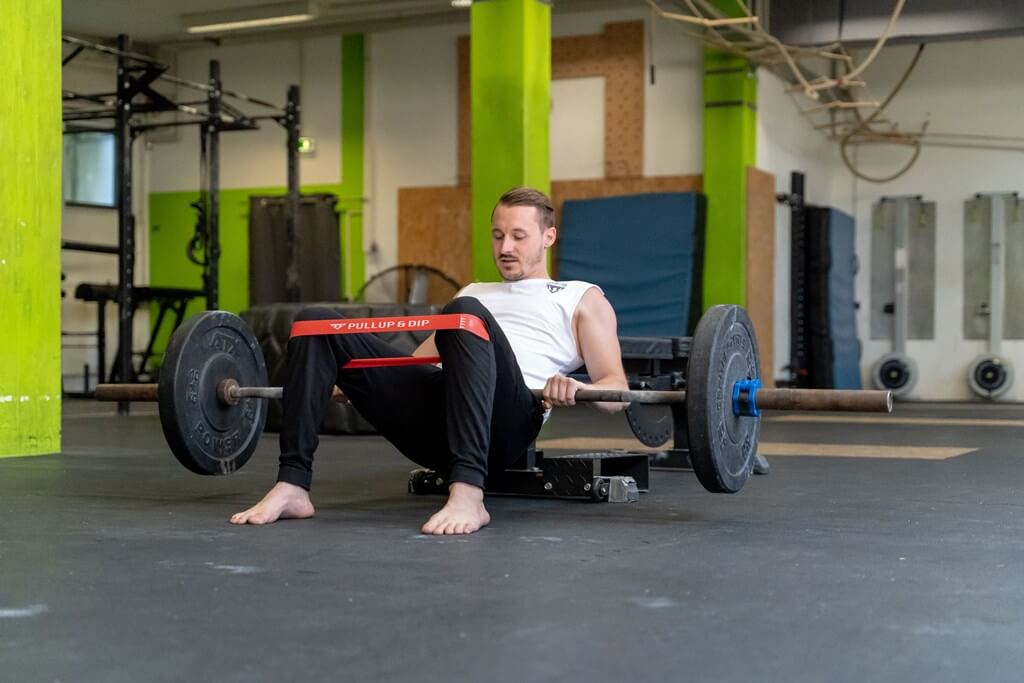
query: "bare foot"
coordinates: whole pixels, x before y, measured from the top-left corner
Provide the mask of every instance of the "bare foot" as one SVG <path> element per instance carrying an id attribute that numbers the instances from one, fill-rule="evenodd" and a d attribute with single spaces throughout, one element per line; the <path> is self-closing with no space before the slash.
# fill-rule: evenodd
<path id="1" fill-rule="evenodd" d="M 470 534 L 489 524 L 490 517 L 482 502 L 484 497 L 482 488 L 455 481 L 450 487 L 448 502 L 424 524 L 421 530 L 424 534 L 442 535 L 461 534 Z"/>
<path id="2" fill-rule="evenodd" d="M 258 525 L 272 523 L 280 519 L 295 519 L 308 518 L 314 516 L 314 508 L 306 490 L 298 486 L 284 482 L 277 482 L 258 504 L 242 512 L 237 513 L 230 518 L 231 524 L 254 524 Z"/>

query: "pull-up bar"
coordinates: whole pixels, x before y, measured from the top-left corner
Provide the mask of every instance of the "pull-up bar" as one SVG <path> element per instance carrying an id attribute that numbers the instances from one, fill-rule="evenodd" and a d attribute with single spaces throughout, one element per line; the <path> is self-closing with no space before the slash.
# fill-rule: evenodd
<path id="1" fill-rule="evenodd" d="M 75 45 L 76 49 L 62 60 L 64 66 L 73 59 L 84 49 L 89 49 L 113 56 L 128 59 L 145 64 L 161 72 L 158 78 L 177 85 L 205 92 L 211 91 L 211 85 L 190 80 L 164 73 L 170 67 L 146 55 L 131 51 L 122 50 L 72 36 L 64 35 L 61 39 L 66 43 Z M 254 104 L 263 107 L 276 110 L 284 114 L 287 108 L 265 100 L 227 89 L 220 89 L 222 95 Z"/>
<path id="2" fill-rule="evenodd" d="M 168 66 L 148 56 L 135 52 L 114 48 L 98 43 L 66 35 L 62 35 L 63 42 L 117 57 L 121 57 L 147 64 L 162 70 L 166 70 Z M 76 49 L 72 54 L 65 58 L 64 63 L 65 64 L 76 56 L 82 50 Z"/>
<path id="3" fill-rule="evenodd" d="M 221 93 L 226 96 L 234 98 L 268 108 L 275 109 L 284 112 L 284 108 L 271 102 L 240 93 L 222 88 Z M 207 92 L 212 89 L 209 85 L 166 74 L 161 76 L 161 79 L 175 84 L 194 89 Z"/>

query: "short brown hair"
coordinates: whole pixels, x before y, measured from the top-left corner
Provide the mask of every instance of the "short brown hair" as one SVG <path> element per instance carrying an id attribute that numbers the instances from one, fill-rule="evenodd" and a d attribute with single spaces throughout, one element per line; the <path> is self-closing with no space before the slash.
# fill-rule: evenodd
<path id="1" fill-rule="evenodd" d="M 533 206 L 537 211 L 538 222 L 543 230 L 555 226 L 555 213 L 550 198 L 541 191 L 526 187 L 516 187 L 505 192 L 499 199 L 494 209 L 499 206 Z M 491 218 L 493 222 L 494 210 L 492 210 Z"/>

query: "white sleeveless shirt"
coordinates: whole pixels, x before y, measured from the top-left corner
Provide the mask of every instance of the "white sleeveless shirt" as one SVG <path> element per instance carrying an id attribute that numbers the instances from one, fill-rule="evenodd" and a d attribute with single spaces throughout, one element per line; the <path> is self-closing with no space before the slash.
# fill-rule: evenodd
<path id="1" fill-rule="evenodd" d="M 570 373 L 583 364 L 572 322 L 577 307 L 585 292 L 593 287 L 601 291 L 596 285 L 581 281 L 558 282 L 533 278 L 511 282 L 489 283 L 473 283 L 461 290 L 457 296 L 475 297 L 490 311 L 506 336 L 515 355 L 527 386 L 532 389 L 542 389 L 551 375 Z"/>

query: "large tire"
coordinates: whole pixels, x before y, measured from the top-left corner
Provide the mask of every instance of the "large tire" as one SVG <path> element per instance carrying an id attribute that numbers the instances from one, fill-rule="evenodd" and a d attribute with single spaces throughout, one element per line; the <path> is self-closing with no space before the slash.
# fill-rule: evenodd
<path id="1" fill-rule="evenodd" d="M 292 324 L 301 310 L 314 306 L 327 307 L 338 311 L 340 317 L 361 318 L 436 314 L 440 306 L 397 304 L 393 305 L 338 303 L 279 303 L 257 306 L 243 312 L 241 316 L 250 327 L 258 340 L 264 355 L 270 384 L 277 387 L 283 384 L 287 359 L 286 352 Z M 319 431 L 323 434 L 372 434 L 376 431 L 352 406 L 331 402 Z M 411 331 L 377 335 L 409 355 L 430 333 L 426 331 Z M 271 399 L 268 406 L 266 429 L 270 431 L 280 431 L 282 412 L 281 401 Z"/>

